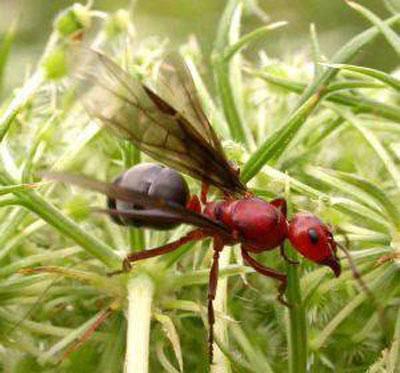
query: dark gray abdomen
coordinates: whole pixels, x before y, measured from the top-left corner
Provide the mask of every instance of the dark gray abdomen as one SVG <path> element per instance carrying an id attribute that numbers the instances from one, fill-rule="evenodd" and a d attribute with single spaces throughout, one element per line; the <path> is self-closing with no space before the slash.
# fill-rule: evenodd
<path id="1" fill-rule="evenodd" d="M 121 175 L 114 181 L 117 185 L 143 193 L 147 195 L 162 198 L 169 202 L 185 206 L 189 197 L 189 190 L 185 179 L 175 170 L 157 164 L 149 163 L 142 163 L 131 168 Z M 169 215 L 159 210 L 146 210 L 146 214 L 149 217 L 145 219 L 115 216 L 111 217 L 116 224 L 140 227 L 145 227 L 162 230 L 167 230 L 176 227 L 178 224 L 174 222 L 173 216 L 168 219 Z M 116 209 L 122 211 L 143 210 L 143 206 L 133 205 L 124 201 L 108 199 L 107 204 L 109 208 Z M 150 216 L 154 216 L 153 221 Z"/>

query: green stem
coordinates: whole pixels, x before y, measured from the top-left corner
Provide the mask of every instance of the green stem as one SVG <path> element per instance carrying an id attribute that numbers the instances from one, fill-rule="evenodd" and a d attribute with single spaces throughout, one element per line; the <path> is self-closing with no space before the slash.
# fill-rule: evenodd
<path id="1" fill-rule="evenodd" d="M 123 148 L 124 162 L 127 169 L 141 162 L 141 153 L 136 147 L 129 143 L 125 143 Z M 144 231 L 141 229 L 134 228 L 128 230 L 130 249 L 132 251 L 142 251 L 145 247 L 145 242 Z"/>
<path id="2" fill-rule="evenodd" d="M 301 294 L 300 281 L 298 271 L 298 266 L 287 263 L 288 288 L 286 294 L 288 302 L 291 305 L 288 311 L 289 315 L 288 341 L 289 367 L 289 373 L 306 373 L 307 363 L 307 329 L 304 303 Z M 290 253 L 290 258 L 293 260 L 297 260 L 297 255 L 291 247 L 289 243 L 285 243 L 285 250 Z M 289 192 L 286 193 L 288 204 L 288 213 L 290 217 L 292 213 L 292 209 L 289 197 Z"/>
<path id="3" fill-rule="evenodd" d="M 299 373 L 306 372 L 307 360 L 307 330 L 304 306 L 301 295 L 298 271 L 296 266 L 288 264 L 287 274 L 288 276 L 288 280 L 287 299 L 291 306 L 289 310 L 289 324 L 288 335 L 289 341 L 288 345 L 289 355 L 289 372 L 294 373 Z"/>
<path id="4" fill-rule="evenodd" d="M 143 273 L 130 279 L 127 286 L 128 298 L 128 314 L 127 318 L 128 322 L 126 360 L 126 373 L 147 373 L 149 370 L 149 346 L 150 334 L 151 310 L 154 292 L 154 284 L 148 275 Z"/>
<path id="5" fill-rule="evenodd" d="M 220 341 L 223 346 L 228 347 L 228 333 L 226 320 L 225 320 L 217 315 L 225 315 L 227 312 L 227 294 L 228 280 L 226 276 L 224 279 L 219 278 L 216 296 L 214 303 L 214 306 L 217 316 L 215 324 L 215 336 L 216 340 Z M 220 349 L 217 344 L 214 344 L 214 361 L 212 366 L 211 364 L 211 373 L 231 373 L 231 368 L 229 360 L 225 354 Z M 226 249 L 220 254 L 219 265 L 221 269 L 229 265 L 231 252 L 232 251 Z"/>
<path id="6" fill-rule="evenodd" d="M 20 90 L 11 102 L 4 113 L 0 118 L 0 141 L 2 141 L 14 119 L 21 109 L 25 106 L 27 102 L 33 95 L 38 89 L 44 80 L 43 74 L 41 70 L 39 70 L 34 73 Z"/>

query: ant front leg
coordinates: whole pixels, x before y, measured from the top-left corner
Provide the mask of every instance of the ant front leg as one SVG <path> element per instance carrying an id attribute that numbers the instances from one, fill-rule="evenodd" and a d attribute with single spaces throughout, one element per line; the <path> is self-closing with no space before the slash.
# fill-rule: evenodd
<path id="1" fill-rule="evenodd" d="M 244 245 L 241 245 L 241 254 L 243 259 L 246 264 L 250 266 L 259 273 L 267 277 L 273 278 L 281 282 L 278 288 L 279 293 L 277 298 L 279 302 L 288 307 L 291 306 L 283 299 L 287 286 L 287 275 L 267 267 L 260 263 L 250 256 Z"/>
<path id="2" fill-rule="evenodd" d="M 219 259 L 220 253 L 223 249 L 224 245 L 223 241 L 219 238 L 215 238 L 213 244 L 213 248 L 214 252 L 213 256 L 213 260 L 209 275 L 208 301 L 208 321 L 209 327 L 208 348 L 210 363 L 212 363 L 213 359 L 214 328 L 215 320 L 215 315 L 214 311 L 213 302 L 216 296 L 218 278 L 219 268 Z"/>
<path id="3" fill-rule="evenodd" d="M 194 241 L 198 241 L 203 239 L 207 237 L 205 233 L 199 229 L 190 232 L 181 238 L 175 241 L 159 247 L 130 254 L 123 260 L 122 270 L 116 271 L 109 274 L 111 276 L 131 271 L 131 263 L 141 260 L 155 257 L 163 255 L 171 252 L 176 250 L 185 244 Z"/>
<path id="4" fill-rule="evenodd" d="M 284 259 L 286 261 L 290 264 L 294 265 L 298 265 L 299 263 L 299 261 L 293 260 L 288 257 L 285 251 L 284 243 L 283 242 L 280 246 L 280 253 L 281 255 Z"/>

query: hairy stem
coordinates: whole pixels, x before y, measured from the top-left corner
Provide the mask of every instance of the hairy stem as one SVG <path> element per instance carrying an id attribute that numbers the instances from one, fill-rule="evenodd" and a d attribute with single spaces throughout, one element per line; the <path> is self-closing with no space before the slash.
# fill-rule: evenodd
<path id="1" fill-rule="evenodd" d="M 219 341 L 224 346 L 228 346 L 228 340 L 227 321 L 217 315 L 225 315 L 227 311 L 227 290 L 228 280 L 225 276 L 223 279 L 219 278 L 216 296 L 214 303 L 214 306 L 217 316 L 215 326 L 215 339 Z M 231 373 L 231 367 L 228 359 L 216 344 L 214 346 L 215 351 L 214 356 L 214 362 L 211 368 L 211 373 Z M 220 270 L 229 265 L 230 259 L 231 251 L 225 249 L 220 256 L 219 262 Z"/>
<path id="2" fill-rule="evenodd" d="M 154 293 L 154 284 L 148 275 L 141 274 L 130 279 L 127 286 L 128 294 L 128 313 L 127 317 L 128 321 L 127 341 L 126 364 L 126 373 L 147 373 L 149 370 L 149 344 L 152 300 Z"/>

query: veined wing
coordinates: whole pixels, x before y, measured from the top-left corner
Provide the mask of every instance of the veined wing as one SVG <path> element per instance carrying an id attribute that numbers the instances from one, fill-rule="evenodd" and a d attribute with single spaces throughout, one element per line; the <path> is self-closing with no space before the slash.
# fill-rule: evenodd
<path id="1" fill-rule="evenodd" d="M 244 193 L 246 189 L 239 179 L 238 174 L 229 164 L 216 135 L 200 106 L 192 79 L 183 62 L 179 64 L 168 60 L 162 64 L 158 81 L 154 88 L 135 79 L 103 54 L 90 50 L 82 50 L 86 57 L 78 70 L 78 75 L 82 83 L 83 93 L 81 97 L 86 108 L 90 115 L 98 119 L 113 133 L 128 140 L 149 156 L 175 169 L 216 187 L 230 194 Z"/>

